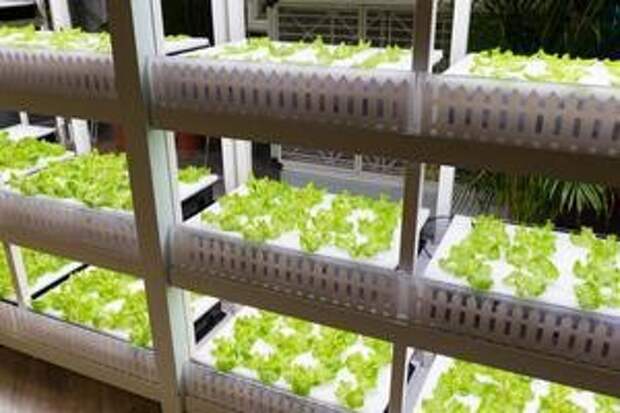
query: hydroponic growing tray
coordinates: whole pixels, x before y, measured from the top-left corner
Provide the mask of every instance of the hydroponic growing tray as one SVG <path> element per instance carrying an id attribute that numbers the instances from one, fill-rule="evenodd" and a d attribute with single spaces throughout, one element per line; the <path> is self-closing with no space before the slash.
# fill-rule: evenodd
<path id="1" fill-rule="evenodd" d="M 401 233 L 401 225 L 399 220 L 393 233 L 391 245 L 389 249 L 378 253 L 371 257 L 352 258 L 349 253 L 335 246 L 323 246 L 314 253 L 327 257 L 349 260 L 354 260 L 361 263 L 392 270 L 398 266 L 400 253 L 399 249 Z M 296 251 L 302 251 L 298 231 L 290 231 L 273 240 L 266 240 L 265 244 L 271 246 L 279 247 Z M 240 234 L 235 232 L 223 231 L 215 225 L 203 222 L 201 214 L 194 217 L 185 222 L 184 225 L 198 229 L 205 230 L 216 234 L 227 235 L 237 238 L 243 238 Z M 417 222 L 418 227 L 418 231 L 420 231 L 430 216 L 430 211 L 425 208 L 420 210 Z M 321 204 L 316 207 L 317 211 L 323 208 L 328 208 L 336 197 L 336 194 L 326 193 Z M 220 203 L 216 202 L 205 210 L 205 213 L 219 213 L 222 209 Z M 234 193 L 245 194 L 249 191 L 246 186 L 241 186 L 234 191 Z"/>
<path id="2" fill-rule="evenodd" d="M 518 386 L 532 393 L 525 399 L 526 403 L 521 413 L 547 412 L 602 413 L 617 412 L 620 408 L 620 400 L 594 394 L 590 392 L 554 384 L 538 379 L 532 379 L 528 386 L 529 378 L 511 373 L 494 370 L 495 373 L 505 377 L 509 380 L 517 380 Z M 511 398 L 511 389 L 508 381 L 503 382 L 484 374 L 484 367 L 470 379 L 463 381 L 459 388 L 454 380 L 454 394 L 451 399 L 452 403 L 451 408 L 456 409 L 456 402 L 469 412 L 481 411 L 480 407 L 484 396 L 488 395 L 489 399 L 485 403 L 485 411 L 506 411 L 507 406 L 503 401 Z M 440 407 L 423 409 L 423 402 L 431 400 L 434 396 L 438 397 L 447 396 L 445 388 L 442 393 L 436 393 L 443 375 L 455 366 L 456 360 L 438 354 L 434 360 L 417 399 L 412 413 L 440 413 Z M 468 384 L 481 393 L 469 393 L 465 390 Z M 461 362 L 467 368 L 476 366 L 469 363 Z M 557 392 L 555 397 L 549 397 L 551 391 Z M 513 398 L 519 400 L 520 395 L 516 394 Z M 601 408 L 604 403 L 608 409 Z M 507 410 L 515 413 L 519 410 Z M 445 412 L 449 407 L 443 406 Z M 497 410 L 489 410 L 493 406 Z"/>
<path id="3" fill-rule="evenodd" d="M 508 69 L 499 76 L 493 73 L 494 68 L 489 68 L 485 69 L 483 66 L 478 69 L 479 73 L 474 73 L 475 63 L 476 59 L 480 58 L 480 54 L 472 53 L 450 67 L 444 74 L 447 75 L 453 75 L 489 77 L 514 80 L 526 80 L 546 74 L 548 65 L 543 58 L 538 57 L 534 55 L 530 57 L 519 57 L 524 63 L 512 69 Z M 572 83 L 581 85 L 602 86 L 620 86 L 620 77 L 616 77 L 603 61 L 597 60 L 592 60 L 584 64 L 582 75 L 575 75 L 576 79 Z M 575 64 L 578 60 L 566 58 L 567 67 L 572 63 Z M 553 78 L 553 74 L 549 73 L 549 77 Z M 559 64 L 563 60 L 558 60 Z M 559 78 L 558 82 L 563 81 Z"/>
<path id="4" fill-rule="evenodd" d="M 544 293 L 536 298 L 532 297 L 527 299 L 576 310 L 583 311 L 580 307 L 575 294 L 575 287 L 579 283 L 573 272 L 573 267 L 576 261 L 584 262 L 588 254 L 586 249 L 573 245 L 568 233 L 554 231 L 556 249 L 550 259 L 559 272 L 559 276 L 549 284 Z M 470 233 L 472 226 L 472 218 L 456 215 L 450 225 L 426 270 L 423 276 L 429 279 L 458 286 L 469 288 L 469 284 L 465 279 L 449 273 L 440 267 L 439 261 L 448 255 L 451 248 L 461 242 Z M 515 298 L 515 292 L 514 288 L 504 283 L 503 279 L 508 276 L 514 267 L 506 261 L 503 255 L 502 258 L 491 262 L 493 284 L 487 292 Z M 594 312 L 615 316 L 620 316 L 620 308 L 599 308 Z M 506 230 L 511 238 L 519 226 L 506 224 Z"/>
<path id="5" fill-rule="evenodd" d="M 412 51 L 408 49 L 373 48 L 370 44 L 364 46 L 320 44 L 321 52 L 317 52 L 316 47 L 317 42 L 292 42 L 274 41 L 265 39 L 245 39 L 238 42 L 227 43 L 184 55 L 185 58 L 201 58 L 213 60 L 225 60 L 264 63 L 275 63 L 308 66 L 314 66 L 369 69 L 410 71 L 412 63 Z M 433 66 L 442 59 L 443 52 L 435 49 L 431 56 Z M 388 54 L 390 50 L 393 54 L 394 58 L 390 61 L 381 61 L 379 56 Z M 255 50 L 243 52 L 244 48 L 253 43 L 257 45 Z M 321 53 L 329 56 L 324 58 L 319 57 Z M 339 56 L 338 50 L 343 50 L 343 54 Z M 241 51 L 234 54 L 233 50 Z M 373 62 L 378 56 L 379 59 Z M 355 50 L 357 46 L 360 50 Z M 287 53 L 288 48 L 291 52 Z"/>
<path id="6" fill-rule="evenodd" d="M 105 327 L 98 328 L 94 323 L 94 318 L 91 322 L 79 323 L 66 320 L 61 309 L 57 308 L 52 304 L 46 304 L 46 307 L 36 310 L 44 315 L 50 316 L 60 321 L 76 325 L 128 342 L 130 341 L 130 327 L 122 328 L 121 327 L 113 329 Z M 196 324 L 210 313 L 214 311 L 219 311 L 218 305 L 220 300 L 210 297 L 191 294 L 190 314 L 192 321 Z M 60 289 L 73 283 L 80 277 L 93 271 L 102 271 L 92 267 L 89 267 L 83 271 L 72 274 L 66 281 L 37 298 L 33 304 L 36 309 L 38 301 L 46 300 L 51 295 L 58 293 Z M 118 290 L 118 297 L 113 299 L 92 315 L 99 318 L 104 313 L 109 312 L 108 316 L 114 318 L 115 316 L 125 304 L 126 300 L 129 296 L 123 297 Z M 144 281 L 140 279 L 136 278 L 132 283 L 121 286 L 131 294 L 144 295 Z M 112 281 L 120 275 L 110 271 L 104 271 L 106 277 Z M 97 296 L 101 293 L 97 289 L 98 286 L 93 286 L 93 290 L 84 292 L 84 294 Z M 147 308 L 145 304 L 144 308 L 133 308 L 134 312 L 144 310 L 146 319 L 148 324 Z M 196 337 L 202 337 L 209 331 L 196 331 Z M 208 324 L 201 327 L 210 328 L 213 326 Z M 79 303 L 74 303 L 74 305 L 82 305 Z M 117 322 L 123 323 L 123 320 Z"/>
<path id="7" fill-rule="evenodd" d="M 307 396 L 295 396 L 290 384 L 284 379 L 285 371 L 281 372 L 281 376 L 271 384 L 261 383 L 257 370 L 242 366 L 238 366 L 227 372 L 217 371 L 216 375 L 229 378 L 231 387 L 234 381 L 236 385 L 243 386 L 242 382 L 248 386 L 246 390 L 255 385 L 261 386 L 268 391 L 272 392 L 274 399 L 278 398 L 278 392 L 289 395 L 283 398 L 296 398 L 299 406 L 290 404 L 291 411 L 304 405 L 304 400 L 307 406 L 321 406 L 320 411 L 338 412 L 350 410 L 336 396 L 338 382 L 342 380 L 357 380 L 344 364 L 338 371 L 336 378 L 311 387 Z M 243 306 L 235 314 L 222 321 L 197 348 L 193 359 L 218 371 L 217 357 L 214 352 L 219 340 L 233 339 L 237 321 L 260 315 L 259 310 Z M 363 398 L 364 402 L 362 407 L 350 409 L 360 412 L 383 412 L 388 405 L 390 384 L 391 359 L 378 369 L 376 384 L 365 392 Z M 362 336 L 357 336 L 355 342 L 349 346 L 340 354 L 343 361 L 352 354 L 359 353 L 368 358 L 373 351 L 363 340 Z M 319 362 L 311 353 L 313 348 L 298 349 L 299 354 L 291 364 L 299 363 L 303 370 L 310 367 Z M 266 331 L 264 335 L 260 335 L 251 349 L 259 354 L 267 354 L 274 349 L 261 338 L 268 340 L 267 334 L 274 334 Z M 282 334 L 295 334 L 295 330 L 288 326 L 286 322 L 293 319 L 286 317 L 276 316 L 280 325 L 275 329 Z M 408 354 L 411 363 L 408 377 L 411 377 L 418 364 L 411 349 Z M 311 325 L 313 329 L 311 334 L 316 334 L 318 339 L 321 329 L 325 328 L 312 323 L 301 322 Z M 261 404 L 270 404 L 258 396 L 254 402 Z M 201 394 L 195 394 L 190 390 L 188 396 L 201 398 Z M 200 379 L 192 376 L 191 381 Z M 239 400 L 240 403 L 252 402 Z"/>
<path id="8" fill-rule="evenodd" d="M 34 125 L 17 124 L 0 130 L 0 132 L 7 132 L 9 135 L 9 139 L 15 141 L 20 140 L 26 138 L 33 137 L 38 139 L 50 136 L 56 132 L 56 129 L 53 127 Z"/>
<path id="9" fill-rule="evenodd" d="M 34 251 L 26 250 L 22 249 L 22 259 L 24 264 L 28 285 L 28 292 L 31 297 L 35 298 L 68 277 L 69 275 L 82 268 L 83 264 L 64 259 L 58 259 L 58 261 L 52 263 L 56 266 L 43 274 L 33 274 L 33 268 L 29 266 L 30 262 L 29 258 L 36 260 L 40 263 L 35 265 L 41 265 L 38 256 L 45 260 L 45 254 Z M 14 302 L 15 300 L 15 293 L 12 287 L 12 280 L 6 254 L 4 250 L 0 250 L 0 271 L 2 275 L 2 280 L 0 280 L 0 285 L 11 286 L 9 294 L 1 298 Z"/>

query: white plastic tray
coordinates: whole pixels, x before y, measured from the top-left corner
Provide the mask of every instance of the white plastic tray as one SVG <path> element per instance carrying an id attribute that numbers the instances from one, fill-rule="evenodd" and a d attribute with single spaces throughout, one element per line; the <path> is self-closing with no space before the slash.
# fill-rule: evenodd
<path id="1" fill-rule="evenodd" d="M 577 84 L 581 85 L 604 86 L 612 86 L 612 82 L 611 77 L 602 62 L 598 61 L 587 70 L 586 74 Z M 471 73 L 471 69 L 473 65 L 473 61 L 476 55 L 475 53 L 472 53 L 460 60 L 443 73 L 447 75 L 479 76 Z M 528 70 L 535 74 L 537 69 L 535 60 L 531 60 L 534 62 L 530 64 Z M 519 74 L 515 74 L 514 80 L 523 80 Z"/>
<path id="2" fill-rule="evenodd" d="M 398 266 L 400 253 L 399 249 L 401 233 L 401 223 L 399 221 L 393 235 L 391 246 L 389 250 L 381 252 L 370 258 L 364 258 L 354 259 L 345 250 L 332 246 L 325 246 L 316 251 L 315 254 L 329 257 L 356 261 L 367 264 L 389 269 L 394 269 Z M 274 240 L 266 240 L 265 244 L 294 250 L 298 251 L 302 251 L 298 232 L 295 231 L 286 233 Z M 202 222 L 200 213 L 183 224 L 199 229 L 207 230 L 217 234 L 225 234 L 238 238 L 242 238 L 241 234 L 233 232 L 223 231 L 216 226 Z M 418 218 L 418 231 L 420 231 L 430 215 L 430 210 L 423 208 L 420 212 Z M 327 193 L 320 208 L 328 207 L 337 195 Z M 207 212 L 218 213 L 222 210 L 218 201 L 206 209 Z M 247 189 L 244 185 L 234 191 L 242 194 L 246 193 Z"/>
<path id="3" fill-rule="evenodd" d="M 437 355 L 434 360 L 429 373 L 426 378 L 421 392 L 416 402 L 413 413 L 423 413 L 422 401 L 431 398 L 441 376 L 445 372 L 454 364 L 455 360 L 441 355 Z M 529 401 L 522 413 L 535 413 L 539 411 L 540 399 L 548 393 L 550 383 L 539 379 L 534 379 L 532 383 L 532 389 L 534 393 L 533 399 Z M 571 398 L 574 403 L 585 409 L 586 413 L 596 413 L 596 407 L 593 393 L 586 391 L 576 390 Z M 478 399 L 474 396 L 459 399 L 471 407 L 473 411 L 477 411 Z"/>
<path id="4" fill-rule="evenodd" d="M 215 359 L 212 353 L 214 346 L 213 339 L 220 337 L 231 337 L 233 334 L 234 321 L 239 317 L 256 314 L 257 310 L 250 307 L 244 307 L 232 317 L 225 322 L 220 324 L 215 331 L 213 331 L 208 340 L 204 340 L 202 344 L 196 349 L 195 359 L 211 367 L 215 367 Z M 377 386 L 366 394 L 364 407 L 356 411 L 363 413 L 373 413 L 382 412 L 387 406 L 389 402 L 389 395 L 391 371 L 391 365 L 386 365 L 380 369 L 379 373 Z M 336 383 L 328 383 L 312 388 L 308 397 L 346 410 L 346 407 L 340 405 L 335 395 L 336 387 Z M 232 369 L 232 373 L 251 379 L 258 380 L 257 376 L 253 371 L 240 367 Z M 281 378 L 272 386 L 285 390 L 290 391 L 289 385 Z M 363 346 L 358 343 L 353 347 L 357 348 Z"/>
<path id="5" fill-rule="evenodd" d="M 220 58 L 222 60 L 253 61 L 264 59 L 264 63 L 276 63 L 301 64 L 306 65 L 310 63 L 317 66 L 324 66 L 315 59 L 314 54 L 305 50 L 296 53 L 284 59 L 265 59 L 267 56 L 262 49 L 254 53 L 233 54 L 227 55 Z M 383 51 L 385 49 L 373 47 L 356 54 L 352 58 L 345 60 L 341 60 L 330 66 L 332 67 L 347 68 L 352 68 L 356 65 L 360 64 L 370 57 Z M 224 51 L 226 47 L 241 45 L 247 42 L 247 40 L 242 40 L 238 42 L 233 42 L 215 46 L 207 49 L 198 51 L 187 55 L 187 57 L 200 57 L 207 58 L 218 55 Z M 403 53 L 403 57 L 397 62 L 380 64 L 376 69 L 407 71 L 411 71 L 412 59 L 412 54 L 410 50 L 409 53 Z M 434 50 L 431 55 L 432 65 L 437 64 L 443 57 L 443 50 Z M 273 44 L 280 45 L 292 44 L 292 42 L 287 42 L 277 41 Z M 330 49 L 334 49 L 338 46 L 329 45 L 325 46 Z"/>
<path id="6" fill-rule="evenodd" d="M 556 238 L 556 251 L 551 258 L 560 274 L 557 280 L 549 285 L 545 292 L 539 297 L 535 299 L 550 304 L 567 307 L 581 311 L 574 292 L 574 288 L 578 283 L 572 272 L 574 263 L 578 260 L 584 261 L 587 256 L 587 250 L 573 245 L 568 233 L 555 232 Z M 439 267 L 439 259 L 447 256 L 452 246 L 458 244 L 469 234 L 471 227 L 471 218 L 457 215 L 453 220 L 428 267 L 424 275 L 427 278 L 452 284 L 468 287 L 468 283 L 464 278 L 460 278 L 446 272 Z M 491 262 L 493 283 L 490 292 L 511 296 L 515 296 L 513 287 L 505 285 L 501 280 L 510 274 L 512 266 L 503 260 Z M 595 311 L 606 315 L 620 316 L 620 308 L 604 308 Z M 506 229 L 510 237 L 514 234 L 516 226 L 507 224 Z"/>
<path id="7" fill-rule="evenodd" d="M 218 179 L 216 175 L 209 175 L 209 176 L 202 178 L 198 181 L 194 183 L 190 184 L 186 184 L 179 182 L 179 196 L 182 201 L 190 198 L 201 191 L 213 185 Z"/>
<path id="8" fill-rule="evenodd" d="M 4 132 L 8 132 L 9 138 L 14 141 L 18 141 L 27 137 L 42 138 L 50 135 L 55 133 L 56 129 L 52 127 L 41 126 L 33 125 L 28 125 L 18 124 L 3 129 Z"/>

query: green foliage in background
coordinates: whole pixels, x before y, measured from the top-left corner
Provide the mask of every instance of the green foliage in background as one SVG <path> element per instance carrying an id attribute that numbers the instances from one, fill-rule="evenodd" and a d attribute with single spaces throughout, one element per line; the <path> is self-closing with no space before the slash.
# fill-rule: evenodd
<path id="1" fill-rule="evenodd" d="M 549 220 L 553 221 L 561 217 L 570 217 L 579 225 L 584 214 L 591 214 L 603 222 L 609 218 L 614 198 L 612 191 L 608 188 L 602 185 L 560 180 L 536 175 L 514 176 L 482 170 L 478 172 L 460 171 L 459 180 L 465 186 L 465 190 L 459 192 L 456 196 L 455 202 L 457 210 L 473 203 L 484 211 L 490 210 L 493 206 L 497 206 L 513 220 L 525 223 L 543 223 Z"/>
<path id="2" fill-rule="evenodd" d="M 616 0 L 476 0 L 474 4 L 475 10 L 472 21 L 470 45 L 473 50 L 480 50 L 498 47 L 511 50 L 516 53 L 531 54 L 541 49 L 549 53 L 569 54 L 575 57 L 588 58 L 592 57 L 603 58 L 611 57 L 619 52 L 620 38 L 620 2 Z"/>

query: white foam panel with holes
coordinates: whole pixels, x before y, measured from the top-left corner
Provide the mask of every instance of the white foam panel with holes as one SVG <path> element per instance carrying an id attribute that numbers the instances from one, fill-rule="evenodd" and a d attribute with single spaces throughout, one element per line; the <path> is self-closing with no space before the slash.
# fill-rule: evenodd
<path id="1" fill-rule="evenodd" d="M 202 61 L 169 57 L 158 57 L 151 62 L 151 87 L 154 107 L 158 110 L 182 109 L 215 114 L 219 113 L 262 116 L 273 118 L 325 122 L 372 129 L 404 131 L 408 123 L 408 104 L 412 74 L 407 72 L 389 71 L 368 71 L 336 68 L 301 67 L 292 65 L 226 61 Z"/>
<path id="2" fill-rule="evenodd" d="M 487 79 L 466 76 L 430 75 L 418 78 L 421 83 L 423 115 L 421 131 L 423 135 L 537 148 L 548 150 L 615 156 L 620 155 L 620 89 L 614 88 Z"/>
<path id="3" fill-rule="evenodd" d="M 85 53 L 70 52 L 57 52 L 37 50 L 25 50 L 6 48 L 2 47 L 0 51 L 0 89 L 7 92 L 38 94 L 52 94 L 69 98 L 74 97 L 97 99 L 116 99 L 117 95 L 114 79 L 114 70 L 111 56 Z"/>
<path id="4" fill-rule="evenodd" d="M 230 235 L 215 233 L 182 225 L 175 228 L 172 245 L 172 278 L 185 279 L 193 285 L 204 285 L 204 292 L 209 294 L 209 282 L 213 279 L 229 280 L 294 297 L 302 297 L 316 301 L 354 309 L 363 313 L 395 318 L 403 316 L 407 309 L 406 296 L 410 279 L 392 270 L 351 261 L 309 254 L 277 246 L 251 243 Z"/>
<path id="5" fill-rule="evenodd" d="M 0 190 L 0 232 L 5 240 L 16 244 L 57 254 L 83 262 L 137 275 L 142 274 L 135 222 L 133 214 L 122 212 L 90 209 L 77 203 L 43 197 L 26 197 L 11 191 Z"/>
<path id="6" fill-rule="evenodd" d="M 251 412 L 287 413 L 292 412 L 317 413 L 329 413 L 344 412 L 345 410 L 311 399 L 299 397 L 287 391 L 272 387 L 268 387 L 257 381 L 232 374 L 221 373 L 212 368 L 192 361 L 187 366 L 185 371 L 186 397 L 188 412 L 195 413 L 213 409 L 211 405 L 224 406 L 228 410 L 232 409 L 236 411 Z"/>

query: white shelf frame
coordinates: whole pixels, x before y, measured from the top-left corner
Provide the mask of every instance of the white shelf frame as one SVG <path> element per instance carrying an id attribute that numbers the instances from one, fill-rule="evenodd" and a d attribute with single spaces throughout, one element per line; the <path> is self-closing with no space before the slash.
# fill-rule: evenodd
<path id="1" fill-rule="evenodd" d="M 589 318 L 580 312 L 569 313 L 554 307 L 521 302 L 502 302 L 501 298 L 431 283 L 415 276 L 417 234 L 414 230 L 420 201 L 425 162 L 481 167 L 520 173 L 538 172 L 568 178 L 620 185 L 619 159 L 592 153 L 555 152 L 544 148 L 506 146 L 499 143 L 440 139 L 436 136 L 408 135 L 395 131 L 382 131 L 331 124 L 317 124 L 313 121 L 269 119 L 261 116 L 232 114 L 216 116 L 181 110 L 158 112 L 150 96 L 148 67 L 162 51 L 163 34 L 160 1 L 112 0 L 108 4 L 111 20 L 117 98 L 104 102 L 83 98 L 62 97 L 48 93 L 2 92 L 0 107 L 76 117 L 102 119 L 121 124 L 132 138 L 128 143 L 130 176 L 137 213 L 134 226 L 137 232 L 130 273 L 144 278 L 154 338 L 159 384 L 145 387 L 128 378 L 52 351 L 48 347 L 20 340 L 9 316 L 0 315 L 0 343 L 87 375 L 161 401 L 164 413 L 182 413 L 185 407 L 183 372 L 191 362 L 193 327 L 187 313 L 187 289 L 254 306 L 391 341 L 395 345 L 389 413 L 403 413 L 409 404 L 404 381 L 404 355 L 411 346 L 606 393 L 618 395 L 620 344 L 618 319 Z M 273 141 L 403 158 L 411 162 L 406 172 L 400 269 L 386 274 L 370 273 L 370 281 L 390 277 L 397 286 L 394 303 L 399 303 L 398 311 L 387 316 L 364 308 L 314 299 L 232 279 L 212 277 L 207 281 L 185 269 L 170 269 L 170 253 L 174 246 L 181 218 L 176 185 L 172 184 L 177 169 L 171 135 L 155 127 L 175 129 L 179 126 L 187 131 L 216 133 L 248 140 L 247 129 L 251 130 L 254 141 L 266 135 Z M 475 304 L 477 300 L 506 309 L 510 304 L 519 308 L 529 305 L 533 311 L 544 312 L 561 323 L 543 327 L 546 334 L 558 334 L 564 339 L 571 335 L 570 317 L 587 317 L 585 323 L 596 323 L 595 334 L 609 349 L 604 357 L 583 355 L 575 348 L 569 353 L 563 346 L 525 344 L 517 338 L 481 329 L 475 332 L 467 316 L 472 314 L 454 305 L 460 301 Z M 23 235 L 31 228 L 24 221 L 10 222 L 10 214 L 0 215 L 0 229 L 5 242 L 22 243 L 62 255 L 81 255 L 84 261 L 97 263 L 96 251 L 80 244 L 57 246 L 49 230 L 38 238 Z M 415 94 L 422 90 L 429 67 L 435 0 L 416 0 L 415 66 L 411 75 Z M 22 263 L 12 259 L 16 284 L 23 283 Z M 457 1 L 459 7 L 471 6 L 468 0 Z M 20 314 L 22 307 L 0 313 Z M 32 211 L 31 217 L 40 218 L 45 213 Z M 605 356 L 613 360 L 608 364 L 600 364 Z M 14 209 L 13 216 L 28 213 Z M 456 314 L 466 314 L 462 323 Z M 370 271 L 364 265 L 355 270 Z M 92 218 L 101 225 L 100 217 Z"/>

